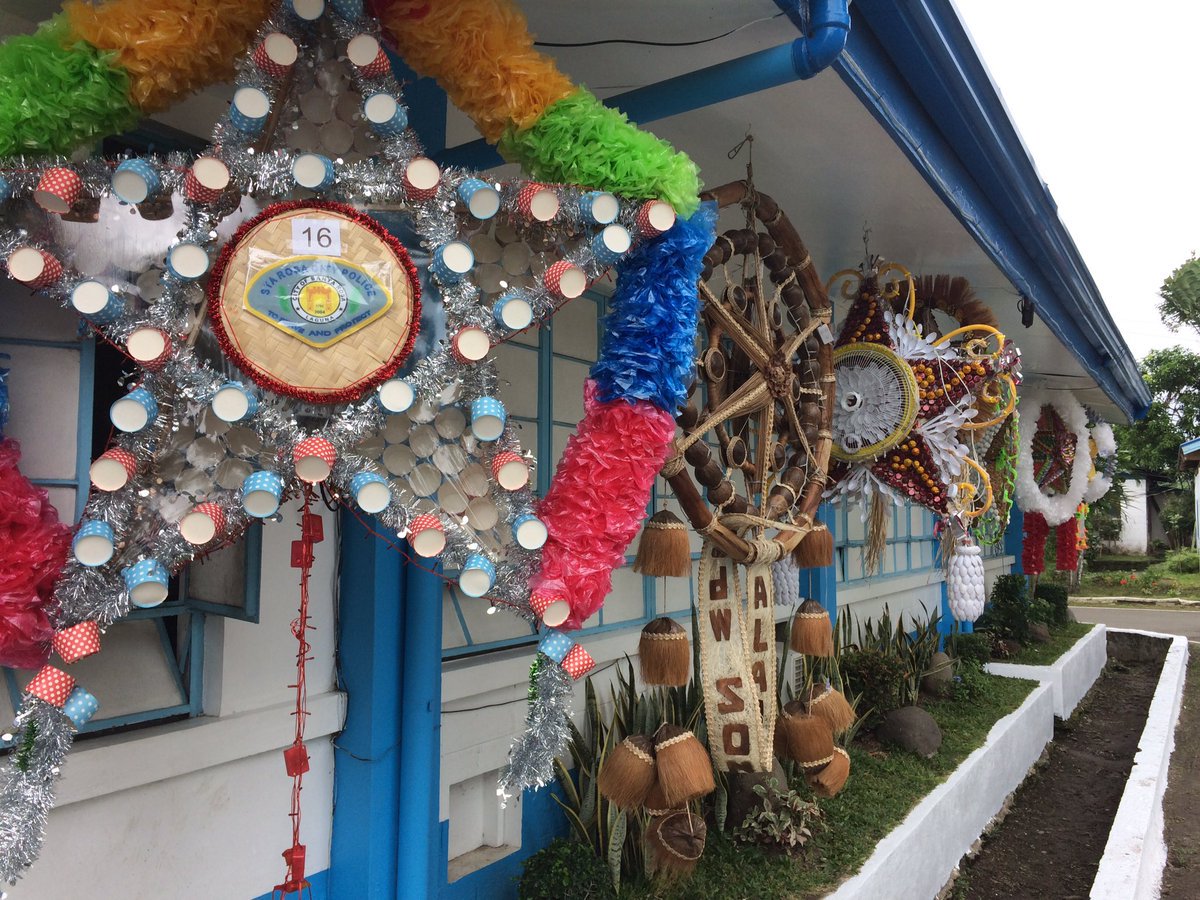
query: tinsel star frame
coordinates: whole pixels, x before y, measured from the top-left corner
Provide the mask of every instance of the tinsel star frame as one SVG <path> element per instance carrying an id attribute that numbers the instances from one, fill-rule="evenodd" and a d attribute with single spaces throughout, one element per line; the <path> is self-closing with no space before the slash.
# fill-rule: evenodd
<path id="1" fill-rule="evenodd" d="M 711 217 L 675 225 L 654 198 L 669 196 L 683 213 L 695 210 L 697 182 L 693 164 L 571 87 L 541 94 L 536 110 L 492 109 L 526 167 L 548 171 L 556 142 L 536 130 L 552 120 L 558 135 L 582 107 L 591 118 L 585 128 L 607 132 L 611 139 L 585 143 L 596 159 L 576 159 L 572 171 L 593 176 L 587 188 L 514 182 L 496 185 L 459 170 L 442 170 L 432 186 L 407 178 L 422 150 L 405 117 L 398 86 L 379 57 L 357 60 L 347 79 L 364 99 L 392 98 L 385 119 L 365 110 L 376 136 L 359 158 L 322 155 L 300 165 L 303 154 L 283 147 L 278 135 L 303 123 L 293 102 L 301 77 L 328 88 L 346 43 L 365 35 L 379 44 L 378 24 L 346 1 L 316 22 L 302 20 L 287 6 L 263 21 L 238 69 L 238 92 L 206 155 L 228 171 L 228 184 L 215 184 L 186 156 L 140 160 L 147 191 L 136 200 L 143 219 L 161 218 L 163 205 L 184 208 L 178 231 L 163 247 L 169 260 L 158 288 L 143 266 L 103 270 L 98 283 L 115 287 L 100 309 L 80 302 L 75 289 L 90 278 L 72 264 L 86 246 L 79 231 L 124 212 L 110 190 L 113 162 L 13 159 L 2 165 L 5 205 L 0 253 L 34 290 L 88 311 L 97 334 L 132 353 L 130 340 L 151 330 L 162 338 L 166 353 L 143 359 L 132 381 L 147 412 L 145 427 L 118 436 L 109 458 L 127 471 L 117 490 L 93 492 L 84 518 L 105 523 L 127 540 L 110 562 L 100 566 L 69 563 L 58 588 L 59 630 L 93 622 L 103 628 L 127 613 L 133 600 L 125 569 L 177 570 L 198 553 L 179 528 L 180 516 L 210 504 L 221 512 L 206 552 L 240 535 L 252 521 L 238 499 L 247 469 L 271 474 L 283 496 L 298 490 L 293 450 L 318 436 L 333 450 L 327 482 L 336 496 L 357 496 L 360 484 L 388 484 L 387 503 L 376 511 L 382 524 L 404 536 L 416 515 L 432 513 L 446 538 L 446 566 L 490 571 L 487 600 L 536 621 L 527 586 L 540 565 L 539 555 L 489 527 L 421 497 L 377 461 L 371 439 L 393 424 L 370 387 L 404 362 L 401 351 L 384 361 L 354 396 L 300 397 L 243 366 L 242 375 L 258 384 L 247 392 L 249 412 L 232 428 L 214 418 L 210 403 L 236 374 L 213 337 L 202 274 L 180 263 L 202 257 L 210 265 L 238 219 L 256 211 L 240 207 L 242 194 L 269 201 L 317 198 L 404 219 L 433 259 L 431 270 L 444 305 L 449 341 L 417 344 L 422 357 L 403 377 L 414 398 L 410 425 L 497 395 L 496 367 L 478 353 L 511 335 L 507 319 L 484 303 L 477 279 L 447 264 L 447 246 L 486 230 L 493 213 L 478 212 L 469 200 L 476 190 L 499 193 L 499 218 L 547 255 L 545 272 L 510 286 L 539 322 L 634 246 L 633 257 L 652 260 L 656 243 L 681 261 L 661 292 L 669 299 L 685 285 L 693 307 L 678 306 L 671 329 L 694 330 L 694 285 L 712 231 Z M 73 725 L 51 703 L 30 693 L 17 720 L 29 745 L 0 797 L 0 875 L 11 881 L 35 859 L 59 766 L 70 745 Z M 611 501 L 636 521 L 671 437 L 670 415 L 687 387 L 678 382 L 686 368 L 672 360 L 663 384 L 619 378 L 628 342 L 612 341 L 596 367 L 596 396 L 580 434 L 594 434 L 627 418 L 649 476 Z M 552 775 L 549 762 L 565 741 L 570 679 L 562 667 L 548 666 L 539 678 L 529 740 L 515 751 L 508 786 L 541 785 Z M 457 434 L 448 426 L 458 453 L 483 468 L 523 457 L 514 433 L 505 427 L 496 440 Z M 502 492 L 490 486 L 497 518 L 506 524 L 533 513 L 535 502 L 527 487 Z M 438 12 L 491 11 L 500 31 L 523 30 L 523 21 L 502 3 L 446 3 Z M 103 124 L 29 141 L 30 123 L 18 122 L 14 145 L 65 149 Z M 188 486 L 165 490 L 157 484 L 165 463 L 183 455 L 192 469 Z M 528 35 L 518 34 L 491 64 L 501 69 L 533 50 Z M 303 49 L 299 61 L 267 52 L 270 35 L 279 35 Z M 103 83 L 124 84 L 102 53 L 88 63 Z M 398 14 L 410 38 L 429 14 L 428 6 Z M 259 17 L 258 9 L 217 6 L 215 18 Z M 146 13 L 141 4 L 118 0 L 97 12 Z M 61 39 L 43 30 L 65 53 L 79 52 L 81 34 Z M 552 193 L 557 213 L 534 210 L 535 194 Z M 608 178 L 600 162 L 620 156 L 624 167 Z M 310 182 L 313 164 L 326 167 L 325 177 Z M 569 560 L 574 547 L 569 536 L 558 552 Z M 631 192 L 623 198 L 596 195 L 606 189 Z M 595 211 L 598 199 L 613 210 L 602 219 Z M 569 673 L 584 672 L 577 652 Z M 459 56 L 454 46 L 432 60 Z M 419 313 L 414 288 L 412 329 Z"/>

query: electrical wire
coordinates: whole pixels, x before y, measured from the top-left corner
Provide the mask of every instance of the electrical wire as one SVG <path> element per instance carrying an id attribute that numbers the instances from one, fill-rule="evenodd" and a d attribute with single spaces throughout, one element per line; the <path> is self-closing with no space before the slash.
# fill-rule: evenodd
<path id="1" fill-rule="evenodd" d="M 658 47 L 685 47 L 696 46 L 716 41 L 732 35 L 744 29 L 759 23 L 772 20 L 784 16 L 784 11 L 775 14 L 750 21 L 715 36 L 696 40 L 671 42 L 636 39 L 604 39 L 582 42 L 558 42 L 536 41 L 534 46 L 549 48 L 583 48 L 614 44 L 622 44 Z"/>

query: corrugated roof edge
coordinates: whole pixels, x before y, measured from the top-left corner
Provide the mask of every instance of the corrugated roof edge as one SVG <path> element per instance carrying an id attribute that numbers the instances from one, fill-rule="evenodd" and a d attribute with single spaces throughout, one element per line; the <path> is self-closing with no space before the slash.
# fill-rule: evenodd
<path id="1" fill-rule="evenodd" d="M 1015 286 L 1032 300 L 1039 315 L 1110 398 L 1131 420 L 1144 417 L 1151 399 L 1132 354 L 1116 326 L 1083 259 L 1057 213 L 1057 209 L 952 3 L 947 0 L 855 0 L 851 7 L 853 22 L 847 48 L 833 66 Z"/>

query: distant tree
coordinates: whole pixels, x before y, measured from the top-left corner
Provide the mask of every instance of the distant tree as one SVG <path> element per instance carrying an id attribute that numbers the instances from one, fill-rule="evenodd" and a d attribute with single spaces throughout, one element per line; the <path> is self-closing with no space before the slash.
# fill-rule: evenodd
<path id="1" fill-rule="evenodd" d="M 1178 474 L 1179 445 L 1184 441 L 1200 435 L 1200 354 L 1176 346 L 1150 352 L 1141 362 L 1141 371 L 1153 398 L 1146 418 L 1129 426 L 1116 426 L 1118 441 L 1118 465 L 1123 472 L 1141 472 L 1173 480 Z"/>
<path id="2" fill-rule="evenodd" d="M 1186 325 L 1200 331 L 1200 260 L 1194 254 L 1174 271 L 1164 282 L 1160 290 L 1160 312 L 1165 322 L 1172 330 L 1176 330 L 1181 326 Z"/>

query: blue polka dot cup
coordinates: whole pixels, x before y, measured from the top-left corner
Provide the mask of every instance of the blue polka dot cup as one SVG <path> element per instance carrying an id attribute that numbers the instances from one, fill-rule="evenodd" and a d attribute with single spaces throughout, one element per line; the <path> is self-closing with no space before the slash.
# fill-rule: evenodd
<path id="1" fill-rule="evenodd" d="M 151 393 L 144 388 L 138 387 L 123 397 L 114 402 L 110 408 L 110 419 L 116 428 L 127 433 L 136 433 L 151 425 L 158 416 L 157 402 Z"/>
<path id="2" fill-rule="evenodd" d="M 528 299 L 522 294 L 518 292 L 511 292 L 503 295 L 494 303 L 493 314 L 498 324 L 507 329 L 516 331 L 527 327 L 532 323 L 533 315 L 532 307 Z"/>
<path id="3" fill-rule="evenodd" d="M 430 264 L 430 270 L 441 284 L 455 284 L 464 280 L 474 266 L 474 255 L 468 244 L 462 241 L 451 241 L 438 247 L 433 254 Z"/>
<path id="4" fill-rule="evenodd" d="M 229 112 L 229 123 L 237 130 L 247 136 L 257 135 L 263 130 L 270 112 L 270 100 L 267 94 L 258 88 L 250 87 L 241 87 L 235 91 Z"/>
<path id="5" fill-rule="evenodd" d="M 348 22 L 356 22 L 363 17 L 363 4 L 362 0 L 331 0 L 330 5 L 336 15 Z"/>
<path id="6" fill-rule="evenodd" d="M 376 93 L 369 96 L 363 103 L 363 114 L 370 127 L 380 136 L 393 137 L 402 133 L 408 126 L 408 118 L 406 110 L 393 95 L 385 93 Z"/>
<path id="7" fill-rule="evenodd" d="M 102 282 L 95 280 L 87 280 L 78 284 L 71 292 L 71 305 L 80 314 L 97 324 L 110 324 L 119 318 L 124 309 L 124 304 L 121 298 Z"/>
<path id="8" fill-rule="evenodd" d="M 478 178 L 467 178 L 460 183 L 457 189 L 458 197 L 475 219 L 482 220 L 491 219 L 499 210 L 501 199 L 500 195 L 494 186 Z"/>
<path id="9" fill-rule="evenodd" d="M 476 438 L 482 441 L 495 441 L 503 434 L 507 417 L 504 405 L 498 399 L 486 396 L 477 398 L 472 402 L 471 411 L 471 424 L 472 432 Z"/>
<path id="10" fill-rule="evenodd" d="M 232 381 L 224 384 L 217 391 L 210 402 L 214 413 L 221 420 L 230 423 L 236 423 L 250 418 L 256 413 L 258 406 L 258 398 L 240 382 Z"/>
<path id="11" fill-rule="evenodd" d="M 615 221 L 619 213 L 620 205 L 616 196 L 608 192 L 592 191 L 580 196 L 580 208 L 584 218 L 596 224 L 606 225 Z"/>
<path id="12" fill-rule="evenodd" d="M 88 567 L 102 566 L 112 558 L 115 546 L 115 533 L 110 524 L 101 520 L 85 520 L 80 525 L 72 541 L 72 551 L 77 561 Z"/>
<path id="13" fill-rule="evenodd" d="M 92 719 L 99 707 L 98 701 L 91 693 L 77 685 L 72 691 L 62 709 L 63 713 L 69 718 L 76 729 L 80 729 Z"/>
<path id="14" fill-rule="evenodd" d="M 0 176 L 0 202 L 10 199 L 12 191 L 11 190 L 11 186 L 7 179 Z"/>
<path id="15" fill-rule="evenodd" d="M 373 471 L 362 471 L 353 476 L 350 483 L 350 489 L 359 507 L 366 513 L 373 514 L 383 511 L 391 503 L 391 491 L 389 483 L 386 478 Z"/>
<path id="16" fill-rule="evenodd" d="M 168 593 L 169 575 L 162 563 L 153 558 L 143 560 L 123 570 L 123 576 L 132 604 L 141 608 L 147 608 L 159 605 L 166 599 Z"/>
<path id="17" fill-rule="evenodd" d="M 175 244 L 169 251 L 166 258 L 166 269 L 177 278 L 187 281 L 194 281 L 204 276 L 208 271 L 211 261 L 207 250 L 200 244 L 185 241 Z"/>
<path id="18" fill-rule="evenodd" d="M 336 180 L 336 170 L 332 160 L 320 154 L 312 153 L 305 153 L 297 157 L 293 163 L 292 168 L 293 179 L 301 187 L 316 191 L 325 191 L 332 187 Z"/>
<path id="19" fill-rule="evenodd" d="M 249 475 L 242 484 L 242 504 L 247 514 L 256 518 L 265 518 L 274 514 L 278 509 L 282 498 L 284 487 L 283 479 L 274 471 L 260 470 Z"/>
<path id="20" fill-rule="evenodd" d="M 627 229 L 617 223 L 607 226 L 595 235 L 591 242 L 591 247 L 597 262 L 604 267 L 615 265 L 629 250 L 632 242 L 631 237 Z"/>
<path id="21" fill-rule="evenodd" d="M 576 642 L 563 632 L 552 629 L 546 632 L 539 642 L 538 650 L 559 665 Z"/>
<path id="22" fill-rule="evenodd" d="M 536 516 L 530 513 L 523 513 L 514 519 L 511 528 L 513 538 L 521 548 L 528 550 L 538 550 L 546 543 L 548 531 L 544 523 Z"/>
<path id="23" fill-rule="evenodd" d="M 472 553 L 467 558 L 460 571 L 459 580 L 459 587 L 466 596 L 474 598 L 482 597 L 491 589 L 494 583 L 496 571 L 494 565 L 490 559 L 480 553 Z"/>
<path id="24" fill-rule="evenodd" d="M 162 187 L 162 181 L 156 169 L 147 161 L 139 158 L 125 160 L 116 167 L 111 182 L 113 194 L 125 203 L 138 204 L 158 194 Z"/>

